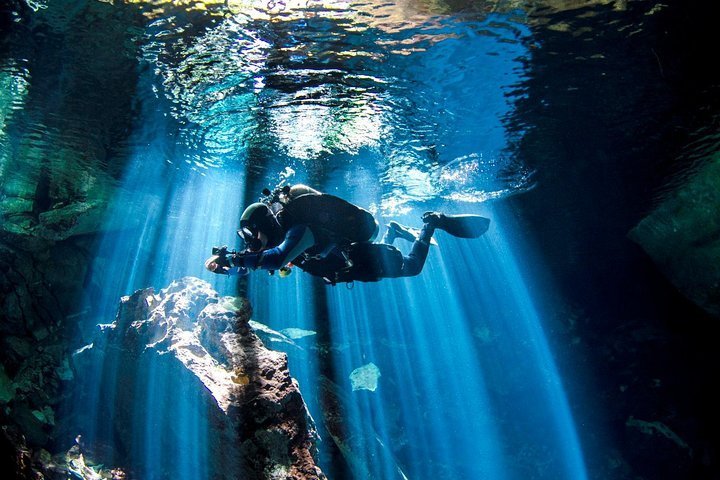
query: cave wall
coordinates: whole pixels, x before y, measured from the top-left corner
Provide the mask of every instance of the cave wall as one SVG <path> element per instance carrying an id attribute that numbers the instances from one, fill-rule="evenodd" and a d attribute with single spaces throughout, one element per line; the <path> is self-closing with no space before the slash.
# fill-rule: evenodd
<path id="1" fill-rule="evenodd" d="M 69 356 L 78 339 L 77 324 L 87 313 L 82 302 L 85 293 L 100 286 L 85 284 L 98 233 L 108 228 L 102 217 L 116 189 L 123 162 L 123 150 L 134 116 L 133 96 L 137 82 L 138 66 L 132 26 L 142 21 L 133 11 L 94 1 L 41 3 L 36 12 L 19 0 L 0 5 L 0 189 L 0 407 L 0 423 L 5 431 L 2 458 L 18 465 L 17 476 L 30 475 L 32 462 L 38 462 L 42 452 L 71 448 L 71 439 L 57 437 L 58 411 L 66 384 L 73 379 Z M 101 37 L 94 34 L 99 25 L 107 33 Z"/>
<path id="2" fill-rule="evenodd" d="M 710 379 L 720 364 L 714 342 L 719 326 L 696 296 L 711 291 L 717 257 L 711 247 L 690 255 L 690 243 L 711 239 L 714 222 L 710 187 L 703 192 L 691 186 L 708 182 L 693 176 L 700 166 L 709 165 L 717 146 L 716 134 L 719 109 L 716 78 L 706 68 L 708 59 L 699 47 L 712 43 L 708 13 L 700 2 L 660 4 L 640 1 L 588 8 L 535 17 L 526 77 L 517 88 L 524 95 L 516 101 L 516 110 L 507 120 L 508 130 L 516 135 L 512 152 L 535 171 L 535 188 L 510 200 L 530 244 L 534 245 L 542 259 L 533 267 L 557 284 L 562 308 L 553 310 L 560 334 L 554 345 L 559 357 L 574 358 L 594 374 L 584 390 L 568 392 L 577 416 L 594 404 L 597 419 L 603 419 L 608 431 L 580 432 L 592 478 L 715 478 L 718 474 L 718 454 L 713 433 L 720 424 L 715 407 L 720 400 Z M 660 217 L 667 227 L 644 243 L 650 255 L 631 239 Z M 696 271 L 694 282 L 681 285 L 667 279 L 668 269 Z M 572 373 L 575 365 L 561 360 L 562 370 Z M 688 226 L 683 232 L 671 233 L 673 224 Z M 676 215 L 694 204 L 692 216 Z"/>

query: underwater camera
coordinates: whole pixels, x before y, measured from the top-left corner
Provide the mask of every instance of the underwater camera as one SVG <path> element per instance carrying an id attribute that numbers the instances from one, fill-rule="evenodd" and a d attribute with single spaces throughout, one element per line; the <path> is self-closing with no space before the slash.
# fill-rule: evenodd
<path id="1" fill-rule="evenodd" d="M 228 248 L 227 246 L 224 246 L 220 247 L 213 247 L 212 250 L 212 255 L 225 256 L 228 254 Z"/>

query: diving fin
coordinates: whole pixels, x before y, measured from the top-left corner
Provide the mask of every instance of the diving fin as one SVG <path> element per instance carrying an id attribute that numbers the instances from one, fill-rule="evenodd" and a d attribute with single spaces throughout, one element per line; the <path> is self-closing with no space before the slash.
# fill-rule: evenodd
<path id="1" fill-rule="evenodd" d="M 484 234 L 489 228 L 490 219 L 479 215 L 467 214 L 450 215 L 437 212 L 426 212 L 423 216 L 423 222 L 434 224 L 435 228 L 442 230 L 456 237 L 463 238 L 477 238 Z"/>

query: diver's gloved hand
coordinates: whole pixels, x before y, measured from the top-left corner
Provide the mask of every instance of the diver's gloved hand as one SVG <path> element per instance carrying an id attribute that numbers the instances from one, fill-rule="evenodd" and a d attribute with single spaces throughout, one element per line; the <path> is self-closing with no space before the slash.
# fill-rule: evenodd
<path id="1" fill-rule="evenodd" d="M 205 261 L 205 268 L 210 271 L 216 274 L 227 274 L 231 266 L 226 257 L 214 254 Z"/>
<path id="2" fill-rule="evenodd" d="M 233 258 L 238 254 L 234 253 L 230 254 L 226 245 L 221 247 L 213 247 L 212 252 L 212 256 L 206 260 L 205 265 L 206 269 L 216 274 L 229 275 L 239 275 L 243 276 L 249 274 L 249 269 L 241 265 L 233 265 Z"/>
<path id="3" fill-rule="evenodd" d="M 249 269 L 241 266 L 233 266 L 227 261 L 223 263 L 222 261 L 218 262 L 218 256 L 214 256 L 206 261 L 206 268 L 212 272 L 216 274 L 226 275 L 233 276 L 244 276 L 249 273 Z"/>
<path id="4" fill-rule="evenodd" d="M 218 259 L 217 257 L 216 263 L 219 267 L 223 268 L 227 268 L 231 267 L 231 264 L 226 253 L 221 255 L 217 255 Z"/>

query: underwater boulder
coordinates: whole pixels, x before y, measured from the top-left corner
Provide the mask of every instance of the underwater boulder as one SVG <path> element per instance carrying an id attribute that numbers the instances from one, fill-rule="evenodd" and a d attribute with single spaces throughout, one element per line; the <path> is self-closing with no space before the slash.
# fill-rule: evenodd
<path id="1" fill-rule="evenodd" d="M 645 250 L 669 280 L 689 299 L 715 317 L 720 317 L 720 214 L 720 157 L 716 157 L 701 168 L 683 185 L 679 187 L 629 233 L 629 237 Z"/>
<path id="2" fill-rule="evenodd" d="M 41 237 L 50 240 L 63 240 L 74 235 L 94 232 L 101 229 L 97 225 L 102 223 L 98 219 L 105 210 L 105 206 L 103 202 L 96 201 L 94 202 L 79 202 L 46 211 L 39 214 L 39 224 L 37 228 L 37 234 Z"/>
<path id="3" fill-rule="evenodd" d="M 265 479 L 269 478 L 324 479 L 324 475 L 315 462 L 317 434 L 297 383 L 289 374 L 286 354 L 267 349 L 249 325 L 250 309 L 248 302 L 220 298 L 208 283 L 188 276 L 157 293 L 149 287 L 122 299 L 115 322 L 101 326 L 92 344 L 73 355 L 81 408 L 88 416 L 80 432 L 85 443 L 113 444 L 114 458 L 98 459 L 150 478 L 186 478 L 190 468 L 203 478 L 224 479 Z"/>
<path id="4" fill-rule="evenodd" d="M 322 413 L 325 427 L 330 437 L 344 459 L 353 477 L 357 479 L 373 480 L 380 478 L 376 473 L 378 464 L 386 467 L 381 478 L 385 480 L 409 480 L 402 468 L 395 458 L 389 445 L 385 444 L 371 426 L 367 425 L 363 426 L 358 424 L 367 420 L 352 415 L 353 401 L 345 393 L 341 387 L 325 376 L 321 375 L 318 381 Z"/>

